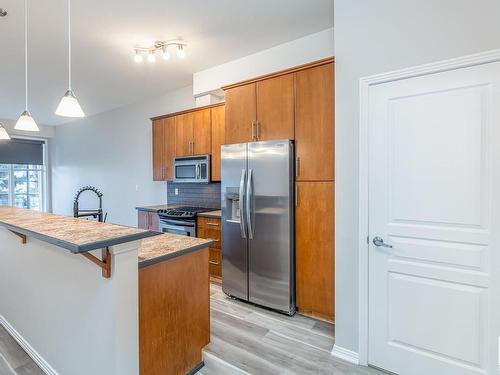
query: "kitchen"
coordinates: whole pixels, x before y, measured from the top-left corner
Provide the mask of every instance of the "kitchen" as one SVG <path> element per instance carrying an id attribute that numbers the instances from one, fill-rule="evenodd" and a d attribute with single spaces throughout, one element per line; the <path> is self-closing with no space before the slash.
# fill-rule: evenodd
<path id="1" fill-rule="evenodd" d="M 195 1 L 0 0 L 0 92 L 0 375 L 319 374 L 497 374 L 500 301 L 499 257 L 500 209 L 500 152 L 493 142 L 500 137 L 495 103 L 500 99 L 500 46 L 497 3 L 395 1 L 381 0 L 360 3 L 345 0 Z"/>

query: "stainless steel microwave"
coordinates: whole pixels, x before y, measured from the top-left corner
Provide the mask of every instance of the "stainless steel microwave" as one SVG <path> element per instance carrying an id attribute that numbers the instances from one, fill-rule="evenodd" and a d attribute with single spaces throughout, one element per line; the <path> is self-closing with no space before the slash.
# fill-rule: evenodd
<path id="1" fill-rule="evenodd" d="M 210 155 L 201 155 L 199 156 L 176 157 L 174 161 L 174 182 L 179 183 L 210 183 Z"/>

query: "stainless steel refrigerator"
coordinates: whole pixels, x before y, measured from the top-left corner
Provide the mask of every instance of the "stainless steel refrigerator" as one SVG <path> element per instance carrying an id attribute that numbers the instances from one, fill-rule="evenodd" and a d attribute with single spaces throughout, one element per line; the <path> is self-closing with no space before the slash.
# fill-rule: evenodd
<path id="1" fill-rule="evenodd" d="M 292 315 L 295 311 L 295 255 L 294 232 L 294 156 L 293 143 L 288 140 L 282 140 L 223 145 L 221 151 L 222 249 L 223 258 L 222 275 L 222 287 L 225 294 L 259 305 Z"/>

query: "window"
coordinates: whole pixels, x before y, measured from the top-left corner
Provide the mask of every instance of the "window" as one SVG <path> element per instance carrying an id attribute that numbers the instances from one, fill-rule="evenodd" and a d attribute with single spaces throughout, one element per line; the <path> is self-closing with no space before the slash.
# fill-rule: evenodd
<path id="1" fill-rule="evenodd" d="M 19 164 L 0 164 L 0 205 L 7 205 L 36 210 L 43 210 L 43 183 L 44 173 L 43 166 L 39 165 Z"/>
<path id="2" fill-rule="evenodd" d="M 12 139 L 12 140 L 0 142 L 0 205 L 6 205 L 35 210 L 45 210 L 46 201 L 45 203 L 46 189 L 45 190 L 46 171 L 44 165 L 45 145 L 45 141 L 24 139 Z"/>

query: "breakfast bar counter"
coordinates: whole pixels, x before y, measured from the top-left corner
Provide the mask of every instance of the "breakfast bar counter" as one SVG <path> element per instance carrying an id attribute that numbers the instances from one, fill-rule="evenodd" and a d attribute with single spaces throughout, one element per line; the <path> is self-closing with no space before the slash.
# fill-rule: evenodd
<path id="1" fill-rule="evenodd" d="M 0 207 L 0 324 L 31 353 L 36 353 L 37 364 L 49 373 L 80 375 L 171 375 L 193 373 L 203 365 L 202 348 L 210 342 L 209 305 L 209 276 L 208 272 L 210 240 L 182 236 L 11 207 Z"/>

